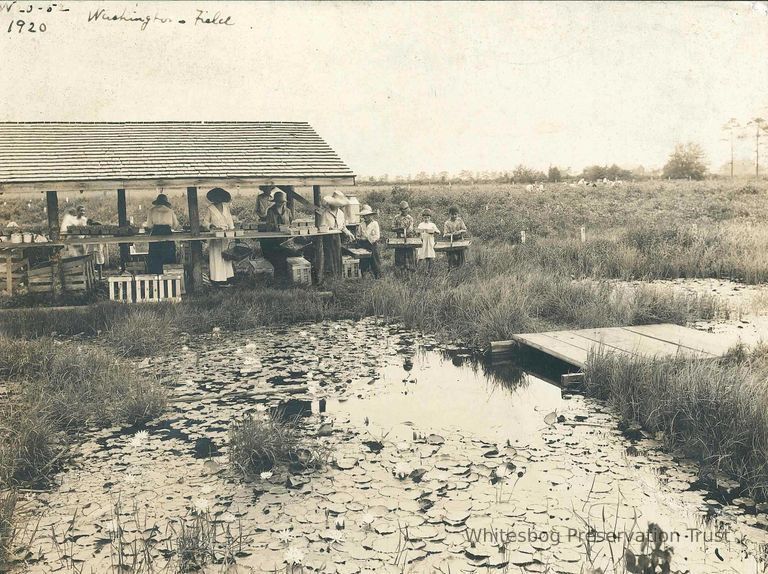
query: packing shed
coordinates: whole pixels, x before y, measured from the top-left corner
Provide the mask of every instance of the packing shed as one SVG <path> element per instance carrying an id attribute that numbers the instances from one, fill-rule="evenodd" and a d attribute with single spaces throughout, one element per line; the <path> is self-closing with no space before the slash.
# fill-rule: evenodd
<path id="1" fill-rule="evenodd" d="M 307 122 L 210 122 L 0 122 L 0 193 L 45 194 L 49 242 L 48 247 L 118 243 L 122 260 L 127 258 L 130 243 L 174 240 L 189 242 L 191 290 L 202 285 L 202 241 L 217 237 L 214 232 L 201 231 L 198 191 L 218 187 L 251 191 L 256 195 L 260 186 L 274 186 L 286 192 L 291 206 L 295 200 L 308 205 L 315 211 L 315 224 L 319 227 L 321 186 L 355 186 L 355 176 L 350 169 Z M 60 235 L 59 193 L 113 190 L 119 228 L 128 229 L 126 194 L 140 190 L 160 191 L 174 188 L 185 189 L 190 230 L 166 236 L 128 235 L 119 233 L 109 236 L 67 237 Z M 238 237 L 258 239 L 291 238 L 290 233 L 250 230 L 241 231 Z M 322 235 L 339 231 L 318 231 L 313 233 L 319 259 L 315 262 L 318 277 L 323 277 Z M 294 187 L 311 187 L 313 198 L 311 203 L 295 192 Z M 7 250 L 13 247 L 2 242 L 0 248 Z"/>

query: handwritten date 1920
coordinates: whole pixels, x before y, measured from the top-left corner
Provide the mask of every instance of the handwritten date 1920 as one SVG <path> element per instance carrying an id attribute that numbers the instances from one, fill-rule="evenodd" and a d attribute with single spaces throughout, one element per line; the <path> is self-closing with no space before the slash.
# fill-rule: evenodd
<path id="1" fill-rule="evenodd" d="M 41 22 L 38 25 L 34 22 L 30 22 L 23 20 L 11 20 L 8 27 L 7 32 L 11 33 L 15 31 L 19 33 L 25 32 L 30 33 L 45 32 L 47 28 L 45 23 Z"/>

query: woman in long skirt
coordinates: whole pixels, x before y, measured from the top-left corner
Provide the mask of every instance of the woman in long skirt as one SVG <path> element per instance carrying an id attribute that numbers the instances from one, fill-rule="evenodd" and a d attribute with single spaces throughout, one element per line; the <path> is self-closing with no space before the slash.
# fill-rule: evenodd
<path id="1" fill-rule="evenodd" d="M 210 230 L 234 230 L 234 223 L 229 206 L 231 195 L 225 190 L 221 188 L 215 188 L 210 190 L 206 196 L 211 203 L 204 218 L 204 223 Z M 225 285 L 234 275 L 234 270 L 232 262 L 224 259 L 222 252 L 229 247 L 229 240 L 216 238 L 208 240 L 209 264 L 209 276 L 212 283 L 221 286 Z"/>
<path id="2" fill-rule="evenodd" d="M 178 220 L 165 194 L 159 194 L 153 202 L 153 207 L 148 211 L 146 226 L 150 231 L 150 236 L 171 235 L 174 228 L 178 228 Z M 163 274 L 164 264 L 175 263 L 176 255 L 175 243 L 171 241 L 149 242 L 148 265 L 148 273 L 153 274 Z"/>

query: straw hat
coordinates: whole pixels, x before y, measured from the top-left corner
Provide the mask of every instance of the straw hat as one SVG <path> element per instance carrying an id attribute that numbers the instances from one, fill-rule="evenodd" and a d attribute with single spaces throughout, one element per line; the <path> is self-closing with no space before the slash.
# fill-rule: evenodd
<path id="1" fill-rule="evenodd" d="M 322 202 L 326 205 L 330 207 L 335 207 L 339 208 L 350 204 L 348 199 L 341 191 L 335 190 L 332 195 L 323 197 Z"/>
<path id="2" fill-rule="evenodd" d="M 207 199 L 212 203 L 218 203 L 227 202 L 231 201 L 231 194 L 225 190 L 217 187 L 210 190 L 206 195 Z"/>
<path id="3" fill-rule="evenodd" d="M 407 201 L 401 201 L 399 205 L 399 207 L 401 210 L 405 210 L 410 209 L 410 207 Z"/>
<path id="4" fill-rule="evenodd" d="M 373 215 L 377 214 L 377 211 L 372 209 L 370 205 L 364 203 L 361 207 L 359 214 L 360 216 Z"/>
<path id="5" fill-rule="evenodd" d="M 166 195 L 161 193 L 157 197 L 152 203 L 154 205 L 163 205 L 168 207 L 172 207 Z"/>
<path id="6" fill-rule="evenodd" d="M 282 191 L 276 191 L 273 195 L 273 201 L 276 203 L 285 203 L 286 201 L 286 193 Z"/>

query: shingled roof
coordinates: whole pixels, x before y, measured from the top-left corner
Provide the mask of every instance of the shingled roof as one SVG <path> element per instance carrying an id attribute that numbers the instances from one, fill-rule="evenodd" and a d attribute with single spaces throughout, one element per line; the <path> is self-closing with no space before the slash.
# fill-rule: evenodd
<path id="1" fill-rule="evenodd" d="M 354 185 L 354 174 L 307 122 L 112 122 L 92 123 L 70 122 L 27 122 L 23 123 L 0 123 L 0 190 L 13 191 L 36 190 L 106 189 L 159 186 L 184 186 L 220 183 L 294 185 Z"/>

